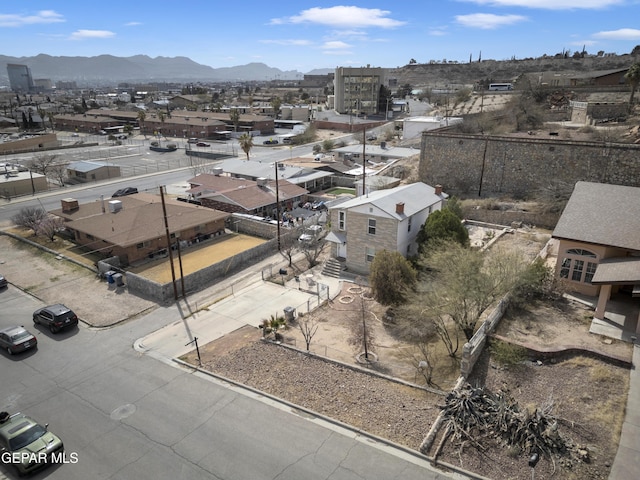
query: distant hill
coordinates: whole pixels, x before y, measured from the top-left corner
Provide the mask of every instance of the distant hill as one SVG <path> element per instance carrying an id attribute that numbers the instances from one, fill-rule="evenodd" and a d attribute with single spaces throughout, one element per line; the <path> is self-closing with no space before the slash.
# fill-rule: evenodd
<path id="1" fill-rule="evenodd" d="M 577 74 L 598 71 L 603 71 L 627 68 L 636 62 L 640 62 L 640 55 L 624 54 L 626 55 L 588 56 L 584 58 L 571 58 L 543 57 L 518 60 L 484 60 L 480 62 L 453 63 L 413 64 L 389 70 L 388 77 L 396 79 L 398 85 L 409 84 L 413 86 L 428 85 L 437 85 L 444 86 L 454 84 L 472 84 L 479 81 L 488 80 L 495 82 L 511 82 L 523 73 L 556 72 L 569 72 Z"/>
<path id="2" fill-rule="evenodd" d="M 285 71 L 260 63 L 252 63 L 231 67 L 215 68 L 197 63 L 186 57 L 151 57 L 144 55 L 121 57 L 102 55 L 91 57 L 71 57 L 40 54 L 33 57 L 13 57 L 0 55 L 0 86 L 9 84 L 6 68 L 7 62 L 28 65 L 34 78 L 47 78 L 55 82 L 61 80 L 76 81 L 79 86 L 112 86 L 121 82 L 217 82 L 287 80 L 298 80 L 303 78 L 303 73 L 295 70 Z M 638 54 L 591 56 L 580 58 L 543 57 L 518 60 L 484 60 L 480 62 L 456 63 L 411 64 L 401 67 L 388 69 L 388 77 L 396 80 L 398 85 L 409 84 L 413 86 L 428 85 L 469 84 L 488 79 L 497 82 L 514 80 L 519 74 L 550 71 L 583 73 L 625 68 L 640 60 L 640 50 Z M 312 75 L 322 75 L 334 72 L 333 68 L 319 68 L 306 73 Z"/>
<path id="3" fill-rule="evenodd" d="M 296 71 L 284 71 L 268 66 L 263 63 L 250 63 L 242 66 L 215 68 L 199 64 L 186 57 L 158 57 L 154 58 L 144 55 L 139 55 L 128 57 L 118 57 L 110 55 L 101 55 L 93 57 L 69 57 L 40 54 L 34 57 L 13 57 L 0 55 L 0 83 L 9 85 L 6 67 L 7 62 L 28 65 L 34 78 L 48 78 L 55 82 L 60 80 L 75 81 L 80 85 L 110 85 L 122 82 L 146 82 L 153 81 L 178 82 L 197 81 L 220 82 L 276 79 L 287 80 L 303 79 L 303 73 Z"/>

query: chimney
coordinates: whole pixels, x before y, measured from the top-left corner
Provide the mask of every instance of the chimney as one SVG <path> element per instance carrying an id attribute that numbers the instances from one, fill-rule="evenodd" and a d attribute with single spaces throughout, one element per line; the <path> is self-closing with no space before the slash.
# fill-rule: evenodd
<path id="1" fill-rule="evenodd" d="M 79 208 L 78 200 L 73 198 L 66 198 L 61 200 L 62 212 L 65 213 L 69 213 L 73 211 L 78 210 Z"/>
<path id="2" fill-rule="evenodd" d="M 435 187 L 435 194 L 439 196 L 442 195 L 442 189 L 443 191 L 442 185 L 438 184 Z"/>
<path id="3" fill-rule="evenodd" d="M 404 214 L 404 206 L 405 206 L 404 202 L 400 202 L 396 204 L 396 213 L 401 215 Z"/>

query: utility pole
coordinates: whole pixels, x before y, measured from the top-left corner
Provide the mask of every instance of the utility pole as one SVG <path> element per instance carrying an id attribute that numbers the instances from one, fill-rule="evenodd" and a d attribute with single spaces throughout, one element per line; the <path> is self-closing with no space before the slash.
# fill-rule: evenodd
<path id="1" fill-rule="evenodd" d="M 164 195 L 164 186 L 160 186 L 161 201 L 162 205 L 164 223 L 165 229 L 166 241 L 170 262 L 172 278 L 172 282 L 174 293 L 174 298 L 177 302 L 178 298 L 178 293 L 176 283 L 176 278 L 172 252 L 171 245 L 171 241 L 167 215 L 165 202 Z"/>
<path id="2" fill-rule="evenodd" d="M 280 217 L 279 198 L 278 175 L 278 161 L 274 162 L 275 172 L 276 196 L 276 213 L 277 219 L 276 217 L 277 227 L 277 241 L 278 251 L 282 250 L 281 249 L 280 226 Z"/>
<path id="3" fill-rule="evenodd" d="M 362 156 L 363 160 L 362 167 L 363 167 L 362 174 L 362 195 L 365 195 L 366 191 L 366 129 L 363 129 L 363 152 Z"/>

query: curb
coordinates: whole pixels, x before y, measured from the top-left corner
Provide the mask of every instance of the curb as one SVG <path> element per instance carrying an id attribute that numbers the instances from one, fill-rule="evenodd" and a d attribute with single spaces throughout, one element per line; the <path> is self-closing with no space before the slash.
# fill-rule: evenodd
<path id="1" fill-rule="evenodd" d="M 239 389 L 247 391 L 281 405 L 288 407 L 292 409 L 292 413 L 303 412 L 311 417 L 316 418 L 336 427 L 352 432 L 358 436 L 367 438 L 375 442 L 400 451 L 419 462 L 428 462 L 433 472 L 443 475 L 447 474 L 446 470 L 450 470 L 457 475 L 462 475 L 466 478 L 474 480 L 492 480 L 488 478 L 476 474 L 445 462 L 434 461 L 434 458 L 428 456 L 407 447 L 369 433 L 363 430 L 355 428 L 349 425 L 288 401 L 214 373 L 176 358 L 170 360 L 181 366 L 215 379 L 219 381 L 233 386 Z M 444 469 L 438 469 L 439 465 Z"/>

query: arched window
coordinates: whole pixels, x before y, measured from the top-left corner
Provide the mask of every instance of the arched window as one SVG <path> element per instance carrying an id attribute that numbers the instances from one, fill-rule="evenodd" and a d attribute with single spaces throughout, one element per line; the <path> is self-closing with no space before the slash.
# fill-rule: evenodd
<path id="1" fill-rule="evenodd" d="M 577 248 L 573 248 L 566 251 L 566 255 L 563 259 L 560 270 L 560 277 L 572 280 L 573 281 L 587 283 L 591 283 L 597 267 L 597 262 L 591 262 L 585 259 L 597 259 L 597 255 L 594 253 L 588 250 Z"/>

